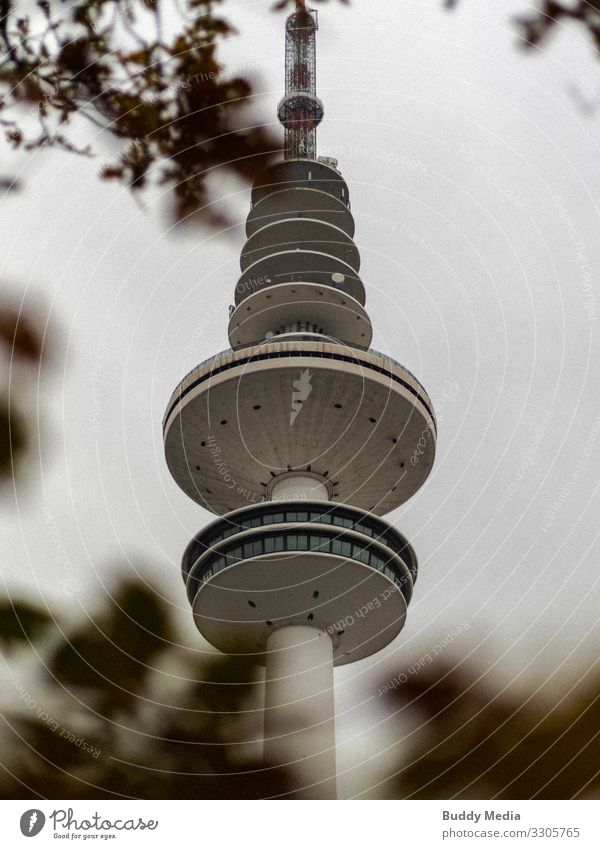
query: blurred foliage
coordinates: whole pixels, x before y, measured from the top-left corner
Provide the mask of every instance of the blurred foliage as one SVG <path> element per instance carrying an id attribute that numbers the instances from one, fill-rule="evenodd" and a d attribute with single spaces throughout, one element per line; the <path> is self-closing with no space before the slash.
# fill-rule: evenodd
<path id="1" fill-rule="evenodd" d="M 14 405 L 10 405 L 7 398 L 3 397 L 0 400 L 0 482 L 5 482 L 11 479 L 25 452 L 29 442 L 27 425 L 23 417 L 15 410 Z"/>
<path id="2" fill-rule="evenodd" d="M 24 602 L 14 602 L 6 599 L 0 601 L 0 646 L 5 653 L 12 647 L 25 641 L 32 642 L 45 633 L 53 618 L 49 613 Z"/>
<path id="3" fill-rule="evenodd" d="M 244 659 L 209 653 L 199 659 L 179 643 L 169 608 L 152 588 L 134 581 L 121 584 L 101 611 L 68 628 L 53 615 L 30 604 L 4 601 L 0 606 L 3 647 L 20 645 L 23 653 L 34 639 L 46 669 L 35 685 L 6 678 L 3 690 L 14 687 L 23 704 L 3 716 L 0 798 L 133 798 L 260 799 L 292 793 L 292 775 L 264 767 L 255 750 L 262 728 L 262 711 L 256 700 L 257 669 Z M 600 679 L 597 662 L 576 689 L 557 688 L 555 701 L 505 691 L 467 662 L 457 667 L 436 662 L 414 674 L 386 696 L 391 707 L 416 727 L 406 738 L 412 742 L 377 794 L 388 798 L 529 799 L 597 798 L 600 793 Z"/>
<path id="4" fill-rule="evenodd" d="M 215 225 L 223 220 L 208 204 L 207 177 L 217 167 L 250 182 L 281 147 L 281 139 L 254 122 L 247 109 L 253 93 L 249 80 L 239 76 L 229 76 L 217 59 L 217 49 L 222 40 L 235 33 L 234 27 L 215 11 L 222 0 L 181 0 L 180 4 L 159 0 L 85 0 L 68 5 L 60 0 L 0 0 L 0 39 L 5 52 L 0 64 L 0 122 L 12 147 L 30 150 L 51 146 L 82 154 L 91 154 L 89 148 L 78 148 L 68 128 L 74 116 L 81 116 L 124 143 L 119 160 L 103 169 L 104 178 L 124 181 L 135 191 L 151 182 L 174 187 L 177 219 L 198 216 Z M 178 26 L 173 27 L 173 15 L 178 17 Z"/>
<path id="5" fill-rule="evenodd" d="M 125 585 L 120 591 L 109 611 L 98 617 L 93 624 L 85 623 L 70 635 L 68 642 L 63 642 L 50 658 L 49 667 L 52 675 L 65 689 L 82 687 L 94 691 L 97 709 L 107 716 L 112 716 L 122 710 L 129 710 L 137 698 L 143 694 L 153 661 L 170 639 L 170 626 L 159 598 L 136 585 Z"/>
<path id="6" fill-rule="evenodd" d="M 407 675 L 407 681 L 386 696 L 394 708 L 416 713 L 420 728 L 409 739 L 417 738 L 399 766 L 397 776 L 388 782 L 384 791 L 393 798 L 442 799 L 545 799 L 596 798 L 600 797 L 600 671 L 597 662 L 571 692 L 565 685 L 555 688 L 553 701 L 534 695 L 525 696 L 503 691 L 467 662 L 455 667 L 437 662 L 413 675 Z"/>
<path id="7" fill-rule="evenodd" d="M 528 47 L 539 47 L 555 29 L 557 24 L 570 21 L 575 21 L 581 24 L 595 46 L 596 50 L 600 52 L 600 0 L 578 0 L 564 3 L 557 0 L 542 0 L 536 4 L 536 9 L 517 19 L 524 45 Z"/>
<path id="8" fill-rule="evenodd" d="M 256 685 L 256 667 L 242 659 L 209 654 L 198 662 L 190 651 L 179 645 L 169 609 L 154 590 L 141 583 L 127 582 L 118 588 L 98 616 L 85 619 L 69 630 L 57 618 L 28 604 L 4 602 L 0 607 L 0 625 L 5 641 L 20 640 L 25 651 L 28 641 L 53 622 L 54 647 L 45 652 L 45 680 L 34 686 L 11 681 L 24 705 L 3 717 L 0 793 L 1 798 L 190 798 L 262 798 L 285 793 L 287 777 L 279 771 L 266 769 L 258 758 L 251 756 L 246 741 L 260 734 L 261 711 L 247 706 Z M 11 682 L 4 681 L 5 693 Z"/>
<path id="9" fill-rule="evenodd" d="M 259 126 L 244 126 L 243 112 L 252 91 L 247 79 L 226 76 L 216 58 L 219 41 L 235 32 L 232 26 L 214 10 L 219 3 L 189 0 L 180 6 L 182 20 L 177 32 L 166 36 L 163 20 L 165 0 L 89 0 L 68 5 L 58 0 L 37 0 L 28 7 L 10 0 L 0 0 L 0 32 L 6 52 L 0 70 L 2 98 L 0 116 L 8 139 L 14 148 L 36 149 L 47 145 L 87 155 L 91 150 L 78 148 L 67 131 L 74 115 L 85 117 L 101 129 L 125 142 L 119 161 L 103 169 L 104 178 L 124 180 L 134 189 L 142 189 L 148 181 L 175 186 L 178 217 L 207 210 L 206 175 L 219 165 L 249 180 L 265 162 L 265 156 L 278 149 L 278 141 Z M 8 118 L 9 108 L 18 104 L 33 113 L 33 130 L 18 116 Z"/>
<path id="10" fill-rule="evenodd" d="M 9 307 L 4 307 L 0 312 L 0 343 L 14 357 L 36 363 L 40 360 L 42 355 L 43 343 L 38 330 L 27 316 Z"/>
<path id="11" fill-rule="evenodd" d="M 44 337 L 42 329 L 38 327 L 32 316 L 25 314 L 22 310 L 14 308 L 10 303 L 0 303 L 0 349 L 4 352 L 6 360 L 6 372 L 10 377 L 9 384 L 11 391 L 0 389 L 0 483 L 8 483 L 16 474 L 25 457 L 31 441 L 30 433 L 31 423 L 20 409 L 19 382 L 16 375 L 23 379 L 25 373 L 18 371 L 24 367 L 38 369 L 43 361 L 44 345 Z"/>
<path id="12" fill-rule="evenodd" d="M 526 13 L 516 19 L 523 45 L 527 48 L 541 46 L 548 36 L 555 31 L 556 25 L 565 22 L 574 21 L 582 25 L 598 52 L 600 52 L 600 0 L 543 0 L 536 0 L 535 4 L 531 4 Z M 443 0 L 443 6 L 447 9 L 455 9 L 459 4 L 460 0 Z"/>

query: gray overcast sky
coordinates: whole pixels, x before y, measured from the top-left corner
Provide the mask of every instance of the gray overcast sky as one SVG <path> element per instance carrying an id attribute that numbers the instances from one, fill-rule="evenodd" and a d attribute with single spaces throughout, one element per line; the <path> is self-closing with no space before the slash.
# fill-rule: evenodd
<path id="1" fill-rule="evenodd" d="M 387 517 L 414 543 L 421 564 L 405 631 L 385 652 L 336 673 L 341 767 L 378 753 L 386 734 L 372 727 L 379 714 L 370 688 L 414 660 L 463 620 L 471 627 L 449 649 L 457 659 L 470 652 L 482 669 L 496 668 L 501 681 L 540 683 L 564 661 L 570 676 L 598 653 L 600 408 L 598 386 L 600 115 L 585 115 L 578 101 L 598 97 L 600 83 L 594 49 L 576 28 L 561 28 L 542 54 L 517 51 L 512 15 L 528 9 L 527 0 L 463 2 L 453 14 L 422 0 L 371 3 L 356 0 L 349 9 L 334 3 L 319 6 L 318 89 L 327 111 L 319 132 L 319 153 L 336 156 L 350 189 L 369 311 L 375 330 L 373 348 L 388 352 L 418 375 L 434 401 L 441 426 L 437 461 L 429 481 L 410 502 Z M 243 238 L 241 226 L 223 236 L 204 231 L 169 234 L 165 201 L 153 194 L 142 210 L 124 189 L 95 179 L 112 148 L 99 139 L 95 161 L 49 152 L 12 157 L 27 188 L 1 205 L 0 275 L 55 324 L 56 363 L 39 388 L 31 379 L 17 391 L 35 408 L 39 401 L 41 458 L 17 501 L 2 510 L 3 570 L 9 591 L 33 593 L 58 603 L 92 610 L 114 577 L 139 572 L 165 590 L 190 645 L 206 646 L 193 628 L 178 569 L 187 539 L 211 518 L 177 489 L 164 466 L 160 424 L 168 397 L 183 373 L 227 345 L 226 328 Z M 283 85 L 283 19 L 262 2 L 225 3 L 225 11 L 242 31 L 221 54 L 240 72 L 249 67 L 257 82 L 256 115 L 272 123 Z M 248 189 L 215 181 L 215 189 L 241 223 L 250 207 Z M 358 786 L 347 776 L 346 791 Z"/>

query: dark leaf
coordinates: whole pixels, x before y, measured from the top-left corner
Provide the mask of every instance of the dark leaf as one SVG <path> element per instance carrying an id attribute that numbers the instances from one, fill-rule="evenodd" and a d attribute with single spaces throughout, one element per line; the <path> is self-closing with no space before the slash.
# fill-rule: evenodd
<path id="1" fill-rule="evenodd" d="M 43 341 L 30 319 L 26 317 L 23 313 L 19 313 L 5 307 L 0 312 L 0 341 L 12 356 L 36 362 L 41 359 Z"/>
<path id="2" fill-rule="evenodd" d="M 47 612 L 26 602 L 13 602 L 7 598 L 0 602 L 0 642 L 5 649 L 14 644 L 31 642 L 40 638 L 47 630 L 53 620 L 52 616 Z"/>
<path id="3" fill-rule="evenodd" d="M 408 707 L 422 717 L 417 742 L 409 756 L 403 755 L 403 762 L 391 792 L 394 797 L 429 798 L 563 799 L 575 797 L 585 788 L 586 796 L 595 797 L 600 789 L 598 762 L 600 758 L 600 679 L 597 668 L 591 670 L 577 691 L 562 702 L 563 689 L 559 688 L 554 704 L 535 697 L 529 699 L 500 690 L 491 677 L 480 676 L 476 669 L 465 664 L 458 668 L 437 662 L 411 675 L 407 670 L 406 681 L 386 696 L 396 705 Z"/>
<path id="4" fill-rule="evenodd" d="M 134 709 L 138 696 L 142 695 L 156 655 L 170 646 L 173 636 L 167 612 L 154 592 L 140 584 L 124 584 L 112 599 L 109 610 L 79 629 L 54 652 L 49 665 L 52 675 L 68 688 L 82 688 L 97 691 L 100 709 L 110 715 L 120 709 Z"/>
<path id="5" fill-rule="evenodd" d="M 14 469 L 20 461 L 27 447 L 28 441 L 28 430 L 23 417 L 15 410 L 14 401 L 9 408 L 7 401 L 0 400 L 0 478 L 10 479 L 13 475 Z"/>

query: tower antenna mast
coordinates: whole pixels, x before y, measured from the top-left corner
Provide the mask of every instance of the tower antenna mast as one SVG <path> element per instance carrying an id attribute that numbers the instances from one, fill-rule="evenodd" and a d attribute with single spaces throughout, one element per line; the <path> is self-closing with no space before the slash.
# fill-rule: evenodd
<path id="1" fill-rule="evenodd" d="M 316 95 L 316 32 L 318 28 L 318 20 L 316 10 L 306 10 L 304 2 L 298 2 L 296 9 L 286 20 L 285 56 L 285 95 L 278 105 L 278 119 L 285 129 L 285 159 L 316 159 L 316 128 L 323 117 L 323 105 Z"/>

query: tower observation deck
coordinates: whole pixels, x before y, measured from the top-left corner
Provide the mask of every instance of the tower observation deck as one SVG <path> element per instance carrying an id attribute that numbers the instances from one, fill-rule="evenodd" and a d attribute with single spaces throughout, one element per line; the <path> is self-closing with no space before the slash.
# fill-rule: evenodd
<path id="1" fill-rule="evenodd" d="M 333 689 L 333 667 L 369 657 L 390 643 L 403 627 L 418 570 L 416 554 L 407 539 L 381 517 L 409 499 L 427 479 L 435 457 L 436 423 L 431 400 L 417 379 L 399 363 L 370 347 L 372 337 L 347 186 L 334 159 L 316 156 L 315 131 L 324 111 L 315 94 L 315 38 L 317 23 L 314 14 L 300 6 L 286 22 L 286 95 L 279 106 L 279 118 L 285 129 L 285 158 L 267 169 L 255 182 L 228 331 L 231 348 L 200 364 L 180 382 L 168 403 L 163 424 L 166 460 L 174 479 L 187 495 L 217 517 L 191 540 L 183 556 L 182 573 L 197 628 L 211 644 L 226 653 L 251 655 L 266 666 L 265 757 L 270 764 L 292 767 L 299 779 L 295 798 L 335 798 L 336 786 Z M 418 463 L 410 462 L 419 444 Z"/>

